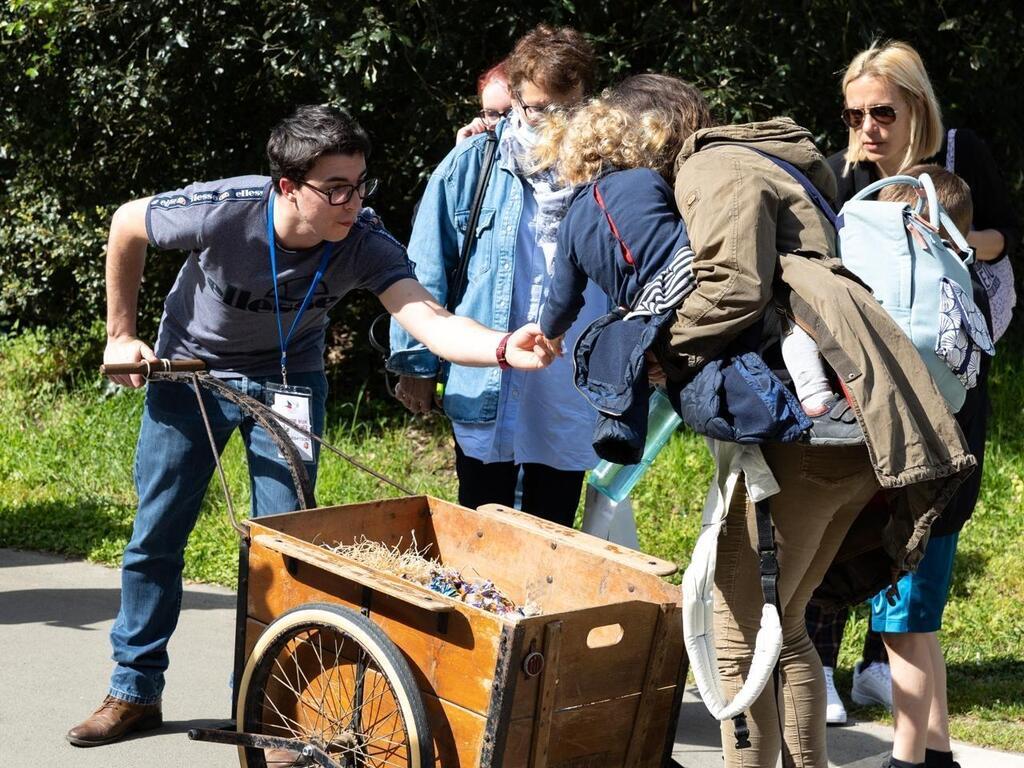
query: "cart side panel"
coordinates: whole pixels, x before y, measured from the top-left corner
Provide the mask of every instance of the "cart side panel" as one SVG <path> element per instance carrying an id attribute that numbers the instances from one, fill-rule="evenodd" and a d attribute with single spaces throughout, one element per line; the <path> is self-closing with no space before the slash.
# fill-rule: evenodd
<path id="1" fill-rule="evenodd" d="M 621 702 L 608 726 L 613 734 L 626 733 L 620 745 L 614 739 L 600 749 L 567 752 L 564 744 L 556 757 L 574 768 L 571 758 L 581 760 L 580 765 L 622 765 L 639 754 L 662 754 L 670 731 L 674 733 L 675 700 L 681 693 L 682 646 L 680 609 L 676 604 L 661 606 L 638 601 L 532 618 L 519 623 L 523 631 L 522 656 L 536 650 L 545 656 L 545 666 L 540 676 L 529 678 L 518 669 L 517 687 L 510 722 L 507 752 L 509 756 L 519 750 L 524 740 L 538 756 L 537 766 L 546 763 L 540 756 L 564 741 L 572 745 L 574 737 L 561 729 L 588 722 L 587 717 L 603 718 L 607 701 Z M 557 653 L 552 653 L 550 626 L 559 624 Z M 593 744 L 591 734 L 582 743 Z M 643 731 L 642 737 L 634 737 L 638 728 Z M 547 689 L 553 679 L 555 684 L 553 692 Z M 567 720 L 567 712 L 578 713 Z"/>
<path id="2" fill-rule="evenodd" d="M 486 724 L 486 719 L 482 716 L 451 703 L 423 693 L 424 704 L 427 710 L 435 746 L 436 768 L 475 768 L 481 764 Z"/>
<path id="3" fill-rule="evenodd" d="M 535 768 L 554 768 L 566 763 L 573 768 L 613 768 L 623 765 L 629 740 L 631 724 L 635 716 L 639 695 L 566 711 L 557 711 L 552 715 L 551 736 L 537 763 Z M 512 720 L 510 728 L 503 768 L 528 768 L 533 750 L 533 719 Z"/>
<path id="4" fill-rule="evenodd" d="M 409 497 L 330 507 L 319 508 L 259 518 L 260 525 L 315 544 L 350 544 L 364 536 L 369 540 L 383 543 L 390 547 L 410 548 L 415 543 L 416 548 L 421 551 L 428 547 L 427 556 L 435 556 L 437 547 L 427 497 Z"/>
<path id="5" fill-rule="evenodd" d="M 562 621 L 561 654 L 556 709 L 590 704 L 594 702 L 641 692 L 648 674 L 648 663 L 660 614 L 666 610 L 667 631 L 664 637 L 666 645 L 662 661 L 650 672 L 653 688 L 676 685 L 683 646 L 681 616 L 677 606 L 660 606 L 639 601 L 529 618 L 518 623 L 525 630 L 522 644 L 524 656 L 532 650 L 544 653 L 544 626 L 551 621 Z M 529 716 L 535 709 L 541 677 L 529 678 L 518 669 L 519 676 L 512 719 Z M 590 643 L 610 643 L 602 647 L 590 647 Z"/>
<path id="6" fill-rule="evenodd" d="M 574 546 L 573 537 L 584 536 L 547 522 L 517 515 L 515 526 L 503 521 L 504 515 L 469 509 L 430 498 L 430 508 L 434 521 L 433 530 L 440 559 L 447 564 L 455 565 L 468 574 L 478 573 L 491 580 L 518 604 L 535 603 L 546 614 L 630 600 L 643 600 L 660 604 L 679 601 L 679 588 L 653 575 L 605 558 L 596 552 Z"/>
<path id="7" fill-rule="evenodd" d="M 597 703 L 590 706 L 559 710 L 554 713 L 545 759 L 532 766 L 530 762 L 532 746 L 533 722 L 531 718 L 514 719 L 510 724 L 507 746 L 501 768 L 619 768 L 625 765 L 628 748 L 640 700 L 639 694 Z M 662 768 L 664 741 L 659 738 L 648 738 L 636 768 Z M 672 709 L 675 691 L 674 687 L 659 690 L 655 701 L 658 711 L 666 712 Z"/>

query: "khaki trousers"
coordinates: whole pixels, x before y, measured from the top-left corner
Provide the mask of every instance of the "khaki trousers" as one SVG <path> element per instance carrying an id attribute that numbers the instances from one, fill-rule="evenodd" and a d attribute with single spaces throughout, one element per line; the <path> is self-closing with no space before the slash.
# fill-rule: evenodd
<path id="1" fill-rule="evenodd" d="M 777 701 L 772 680 L 748 712 L 751 748 L 737 749 L 731 720 L 721 725 L 726 768 L 775 768 L 781 749 L 783 765 L 804 768 L 827 768 L 825 693 L 822 665 L 806 632 L 805 609 L 812 593 L 822 579 L 853 520 L 879 488 L 864 447 L 814 447 L 803 444 L 775 444 L 762 446 L 764 456 L 782 490 L 769 500 L 776 538 L 779 567 L 778 590 L 782 616 L 783 644 L 779 663 L 781 695 Z M 763 597 L 760 581 L 755 512 L 741 481 L 737 486 L 718 545 L 715 581 L 715 637 L 720 670 L 728 697 L 734 696 L 746 676 L 762 613 Z"/>

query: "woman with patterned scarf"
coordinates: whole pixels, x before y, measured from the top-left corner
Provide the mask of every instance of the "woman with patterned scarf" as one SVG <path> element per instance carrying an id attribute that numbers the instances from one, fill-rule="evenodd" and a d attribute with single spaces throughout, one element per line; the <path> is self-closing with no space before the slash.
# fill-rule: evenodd
<path id="1" fill-rule="evenodd" d="M 463 285 L 453 285 L 489 138 L 485 133 L 457 145 L 432 174 L 419 208 L 408 248 L 419 280 L 444 304 L 457 291 L 455 312 L 497 328 L 512 328 L 538 317 L 550 281 L 559 225 L 571 198 L 571 190 L 556 183 L 553 171 L 534 171 L 531 153 L 546 110 L 577 104 L 592 87 L 595 68 L 593 50 L 577 30 L 540 25 L 519 40 L 507 62 L 513 113 L 495 126 L 497 147 L 477 221 Z M 573 389 L 571 360 L 562 358 L 545 371 L 521 377 L 516 371 L 452 365 L 440 360 L 400 328 L 393 324 L 389 369 L 401 376 L 396 395 L 413 413 L 426 413 L 432 407 L 438 378 L 445 382 L 442 407 L 453 423 L 460 504 L 471 507 L 493 502 L 513 507 L 521 473 L 522 509 L 541 518 L 572 526 L 585 471 L 598 463 L 590 442 L 597 412 Z M 608 303 L 599 289 L 590 287 L 585 306 L 566 338 L 570 344 L 581 329 L 608 310 Z"/>

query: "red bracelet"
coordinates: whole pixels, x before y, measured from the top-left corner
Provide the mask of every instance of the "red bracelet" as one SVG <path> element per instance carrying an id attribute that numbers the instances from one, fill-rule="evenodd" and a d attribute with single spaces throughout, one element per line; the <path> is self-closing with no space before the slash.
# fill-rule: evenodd
<path id="1" fill-rule="evenodd" d="M 507 344 L 512 334 L 511 332 L 503 336 L 499 342 L 496 349 L 496 357 L 498 365 L 501 370 L 507 370 L 512 367 L 507 360 L 506 355 Z"/>

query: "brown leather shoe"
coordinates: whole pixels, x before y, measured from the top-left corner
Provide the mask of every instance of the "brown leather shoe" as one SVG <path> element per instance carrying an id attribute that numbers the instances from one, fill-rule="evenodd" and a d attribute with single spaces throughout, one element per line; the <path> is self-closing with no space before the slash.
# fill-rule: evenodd
<path id="1" fill-rule="evenodd" d="M 97 746 L 115 742 L 131 732 L 155 729 L 162 725 L 161 703 L 147 704 L 136 704 L 107 695 L 99 708 L 87 719 L 70 730 L 67 734 L 67 740 L 73 745 L 81 747 Z"/>

